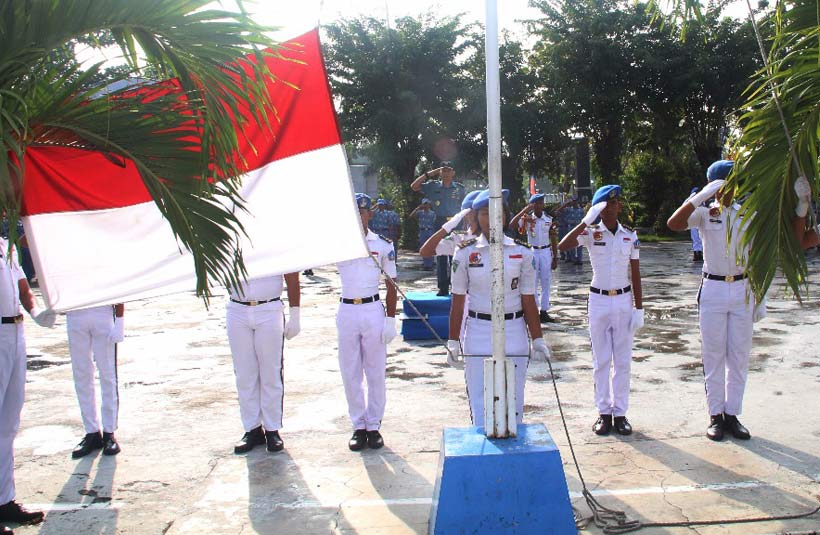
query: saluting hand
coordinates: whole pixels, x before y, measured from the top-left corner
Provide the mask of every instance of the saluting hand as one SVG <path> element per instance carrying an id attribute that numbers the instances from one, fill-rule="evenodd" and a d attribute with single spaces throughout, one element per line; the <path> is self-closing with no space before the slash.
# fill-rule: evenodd
<path id="1" fill-rule="evenodd" d="M 590 207 L 586 214 L 582 220 L 587 226 L 594 224 L 600 216 L 600 215 L 607 205 L 607 201 L 601 201 Z"/>
<path id="2" fill-rule="evenodd" d="M 689 201 L 696 208 L 715 195 L 725 182 L 724 180 L 715 180 L 710 182 L 700 191 L 695 194 Z"/>

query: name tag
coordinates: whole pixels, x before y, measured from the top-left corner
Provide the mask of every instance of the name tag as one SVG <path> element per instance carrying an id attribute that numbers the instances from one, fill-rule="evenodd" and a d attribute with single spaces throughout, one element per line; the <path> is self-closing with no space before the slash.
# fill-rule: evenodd
<path id="1" fill-rule="evenodd" d="M 606 246 L 606 242 L 593 242 L 593 245 L 596 246 Z"/>

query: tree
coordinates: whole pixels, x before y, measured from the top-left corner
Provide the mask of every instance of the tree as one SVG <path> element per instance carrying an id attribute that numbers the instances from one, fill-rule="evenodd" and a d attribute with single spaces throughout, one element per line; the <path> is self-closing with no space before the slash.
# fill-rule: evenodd
<path id="1" fill-rule="evenodd" d="M 250 65 L 246 55 L 260 60 L 263 48 L 274 46 L 262 27 L 253 22 L 240 7 L 240 12 L 210 9 L 208 0 L 153 0 L 144 3 L 127 0 L 0 0 L 0 205 L 9 217 L 11 230 L 19 216 L 20 185 L 25 176 L 22 158 L 29 147 L 40 144 L 64 145 L 87 150 L 103 151 L 134 161 L 147 188 L 178 239 L 193 255 L 197 278 L 197 292 L 207 297 L 211 277 L 233 287 L 244 275 L 244 265 L 235 245 L 235 235 L 243 229 L 227 206 L 242 204 L 237 192 L 238 176 L 243 172 L 234 118 L 240 100 L 247 100 L 258 121 L 265 122 L 264 61 L 257 61 L 248 74 L 238 67 Z M 102 82 L 126 82 L 148 70 L 160 80 L 175 78 L 180 89 L 146 102 L 138 93 L 124 89 L 110 93 L 110 98 L 95 98 Z M 103 64 L 79 65 L 73 48 L 80 40 L 98 46 L 108 37 L 122 51 L 127 67 L 106 71 Z M 193 137 L 200 150 L 190 150 Z"/>

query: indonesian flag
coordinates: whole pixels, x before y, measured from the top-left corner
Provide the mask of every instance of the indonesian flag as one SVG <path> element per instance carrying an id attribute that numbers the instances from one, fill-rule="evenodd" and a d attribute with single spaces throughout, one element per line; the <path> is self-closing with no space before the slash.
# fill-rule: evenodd
<path id="1" fill-rule="evenodd" d="M 71 148 L 39 146 L 26 150 L 22 217 L 46 305 L 58 312 L 191 290 L 195 287 L 195 272 L 190 254 L 177 242 L 167 221 L 162 217 L 131 161 L 114 162 L 99 152 Z M 316 29 L 285 43 L 280 52 L 283 58 L 271 57 L 266 60 L 278 79 L 269 81 L 271 129 L 260 128 L 252 120 L 243 130 L 254 146 L 241 149 L 249 170 L 242 178 L 241 194 L 249 212 L 238 214 L 248 236 L 240 241 L 249 278 L 290 272 L 368 255 L 354 198 L 345 152 L 340 138 Z"/>

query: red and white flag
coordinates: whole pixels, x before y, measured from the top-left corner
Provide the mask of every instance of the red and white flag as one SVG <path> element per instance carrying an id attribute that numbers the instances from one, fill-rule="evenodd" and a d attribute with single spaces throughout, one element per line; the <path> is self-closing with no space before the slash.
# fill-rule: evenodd
<path id="1" fill-rule="evenodd" d="M 196 282 L 192 258 L 177 242 L 167 221 L 163 219 L 131 161 L 121 167 L 98 152 L 62 147 L 31 147 L 26 152 L 22 218 L 46 304 L 57 312 L 193 290 Z M 244 129 L 256 150 L 242 150 L 250 171 L 243 175 L 241 191 L 249 213 L 238 216 L 247 233 L 241 244 L 249 278 L 284 273 L 368 255 L 355 205 L 347 160 L 341 140 L 321 54 L 317 29 L 284 43 L 280 57 L 266 60 L 279 81 L 270 80 L 268 89 L 278 120 L 271 114 L 271 131 L 252 124 Z"/>

